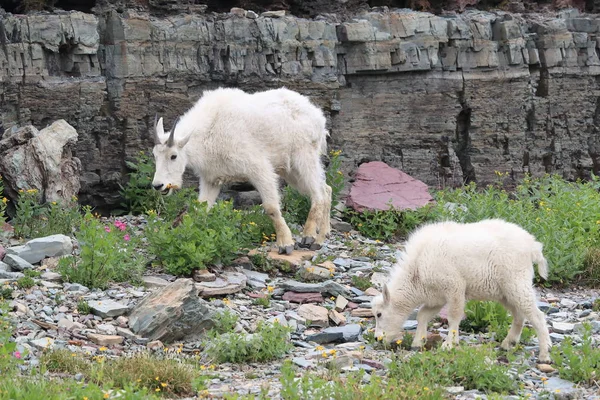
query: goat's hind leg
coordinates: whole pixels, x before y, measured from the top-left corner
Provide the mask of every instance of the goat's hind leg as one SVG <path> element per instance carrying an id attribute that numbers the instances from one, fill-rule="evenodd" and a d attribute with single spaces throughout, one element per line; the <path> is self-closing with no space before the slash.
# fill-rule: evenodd
<path id="1" fill-rule="evenodd" d="M 509 350 L 511 346 L 515 345 L 519 342 L 523 327 L 524 323 L 524 317 L 517 307 L 514 306 L 505 300 L 501 302 L 505 308 L 507 308 L 512 315 L 513 319 L 510 329 L 505 339 L 501 343 L 500 347 L 505 350 Z"/>
<path id="2" fill-rule="evenodd" d="M 270 170 L 267 167 L 259 169 L 264 172 L 260 177 L 250 180 L 261 196 L 263 208 L 272 220 L 276 233 L 278 250 L 279 254 L 287 253 L 289 256 L 293 251 L 295 244 L 290 230 L 282 215 L 280 205 L 280 197 L 278 187 L 278 176 L 273 172 L 266 172 Z"/>
<path id="3" fill-rule="evenodd" d="M 328 220 L 331 204 L 331 200 L 330 188 L 326 183 L 325 174 L 318 153 L 306 155 L 298 155 L 294 161 L 293 173 L 294 177 L 291 181 L 294 182 L 294 186 L 302 193 L 309 195 L 311 200 L 311 207 L 306 222 L 305 221 L 300 247 L 309 248 L 312 250 L 318 250 L 322 245 L 329 230 L 329 221 L 324 221 L 326 214 Z M 316 233 L 318 228 L 319 234 Z"/>

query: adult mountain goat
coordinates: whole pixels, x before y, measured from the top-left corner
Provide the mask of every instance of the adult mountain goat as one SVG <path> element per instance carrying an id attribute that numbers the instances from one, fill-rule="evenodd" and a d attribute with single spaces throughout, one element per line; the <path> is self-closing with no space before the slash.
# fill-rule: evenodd
<path id="1" fill-rule="evenodd" d="M 533 264 L 537 263 L 539 275 L 547 279 L 547 263 L 542 253 L 543 246 L 529 233 L 517 225 L 498 219 L 489 219 L 473 223 L 440 222 L 422 226 L 408 238 L 402 259 L 397 262 L 390 275 L 389 283 L 384 285 L 382 294 L 372 300 L 372 310 L 376 320 L 375 335 L 389 341 L 397 340 L 408 316 L 416 307 L 421 306 L 417 316 L 418 324 L 412 347 L 422 347 L 426 336 L 428 322 L 447 303 L 449 332 L 441 348 L 450 348 L 459 341 L 458 330 L 467 299 L 499 301 L 514 316 L 511 328 L 501 345 L 505 350 L 519 341 L 525 317 L 531 322 L 538 335 L 540 348 L 539 357 L 541 361 L 548 362 L 551 343 L 544 315 L 537 307 L 535 292 L 532 285 L 534 274 Z"/>
<path id="2" fill-rule="evenodd" d="M 311 103 L 307 97 L 293 91 L 283 88 L 250 94 L 238 89 L 220 88 L 205 92 L 192 108 L 175 121 L 170 132 L 164 133 L 162 117 L 155 121 L 156 143 L 153 150 L 156 164 L 156 170 L 152 185 L 165 195 L 182 186 L 182 176 L 187 165 L 200 179 L 198 201 L 207 202 L 209 208 L 214 204 L 224 182 L 250 182 L 260 194 L 263 207 L 272 220 L 276 231 L 279 253 L 291 254 L 295 244 L 290 230 L 280 211 L 279 176 L 301 193 L 311 196 L 311 208 L 304 227 L 303 236 L 300 247 L 320 248 L 330 230 L 331 189 L 326 183 L 325 172 L 319 156 L 326 153 L 328 132 L 325 126 L 326 120 L 321 110 Z"/>

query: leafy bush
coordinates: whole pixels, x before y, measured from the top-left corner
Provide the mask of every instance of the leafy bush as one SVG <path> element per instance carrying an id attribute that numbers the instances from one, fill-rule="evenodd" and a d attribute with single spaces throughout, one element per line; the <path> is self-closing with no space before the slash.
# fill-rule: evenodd
<path id="1" fill-rule="evenodd" d="M 149 250 L 158 257 L 169 273 L 180 275 L 187 275 L 197 268 L 204 269 L 209 265 L 231 262 L 244 249 L 256 242 L 272 224 L 259 214 L 258 210 L 242 211 L 233 209 L 232 201 L 217 202 L 208 212 L 206 203 L 192 201 L 187 211 L 174 224 L 152 212 L 145 233 L 149 243 Z"/>
<path id="2" fill-rule="evenodd" d="M 120 193 L 124 200 L 120 205 L 133 214 L 147 213 L 150 210 L 156 210 L 162 195 L 151 187 L 153 176 L 155 171 L 155 167 L 153 158 L 142 151 L 136 157 L 134 162 L 126 161 L 126 166 L 132 170 L 128 175 L 129 179 L 125 186 L 119 184 L 120 188 Z"/>
<path id="3" fill-rule="evenodd" d="M 61 273 L 68 281 L 82 284 L 91 288 L 106 288 L 110 281 L 124 282 L 122 281 L 139 282 L 146 260 L 136 248 L 137 237 L 129 232 L 125 224 L 118 220 L 114 222 L 114 226 L 106 225 L 92 215 L 90 209 L 86 208 L 85 214 L 75 235 L 80 247 L 80 257 L 79 261 L 73 256 L 62 257 L 59 263 L 59 269 Z"/>
<path id="4" fill-rule="evenodd" d="M 568 182 L 557 176 L 547 176 L 540 178 L 526 178 L 518 185 L 513 193 L 509 193 L 492 184 L 480 191 L 473 183 L 462 189 L 444 190 L 435 194 L 437 203 L 433 210 L 436 219 L 440 220 L 449 219 L 461 222 L 474 222 L 487 218 L 501 218 L 519 225 L 528 231 L 544 244 L 544 254 L 548 261 L 550 270 L 548 282 L 555 284 L 565 284 L 573 281 L 585 270 L 584 261 L 588 248 L 600 247 L 600 195 L 598 191 L 600 183 L 597 177 L 593 177 L 591 182 Z"/>
<path id="5" fill-rule="evenodd" d="M 345 217 L 353 226 L 357 230 L 365 236 L 375 239 L 389 241 L 405 237 L 418 226 L 434 217 L 431 212 L 432 206 L 425 206 L 415 210 L 397 210 L 390 204 L 389 210 L 366 210 L 362 212 L 358 212 L 351 210 L 346 210 Z"/>
<path id="6" fill-rule="evenodd" d="M 255 333 L 251 335 L 236 333 L 231 333 L 221 334 L 213 330 L 207 333 L 207 342 L 205 350 L 209 357 L 220 363 L 266 362 L 283 357 L 293 347 L 288 338 L 290 329 L 276 322 L 272 324 L 268 323 L 260 322 Z"/>
<path id="7" fill-rule="evenodd" d="M 553 346 L 551 350 L 551 357 L 559 372 L 559 376 L 564 379 L 577 383 L 582 383 L 588 385 L 594 385 L 597 381 L 599 377 L 600 365 L 600 349 L 592 336 L 592 326 L 587 322 L 583 322 L 583 332 L 581 345 L 575 345 L 571 336 L 566 336 L 563 342 L 558 346 Z"/>
<path id="8" fill-rule="evenodd" d="M 304 224 L 308 216 L 311 205 L 310 198 L 302 194 L 290 186 L 286 186 L 283 190 L 282 203 L 282 210 L 285 220 L 290 223 L 294 223 L 300 225 Z M 330 213 L 334 210 L 339 201 L 340 194 L 344 187 L 344 179 L 343 174 L 340 169 L 341 163 L 340 159 L 341 151 L 330 151 L 329 156 L 329 163 L 326 169 L 326 182 L 332 189 L 332 203 Z"/>

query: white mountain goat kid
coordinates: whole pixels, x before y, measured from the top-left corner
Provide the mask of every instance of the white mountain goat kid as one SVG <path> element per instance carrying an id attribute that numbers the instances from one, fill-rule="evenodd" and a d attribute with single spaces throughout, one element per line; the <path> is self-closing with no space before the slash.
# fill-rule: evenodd
<path id="1" fill-rule="evenodd" d="M 290 230 L 280 211 L 279 176 L 301 193 L 311 196 L 311 208 L 304 227 L 301 247 L 320 248 L 330 230 L 331 189 L 326 183 L 325 172 L 319 156 L 326 153 L 328 132 L 325 126 L 326 120 L 321 110 L 311 103 L 308 98 L 296 92 L 283 88 L 250 94 L 238 89 L 220 88 L 205 92 L 192 108 L 176 120 L 170 132 L 164 133 L 162 117 L 155 122 L 156 143 L 153 149 L 156 165 L 152 186 L 166 195 L 181 187 L 183 173 L 188 165 L 200 179 L 198 201 L 207 202 L 209 209 L 214 204 L 224 183 L 233 182 L 250 182 L 260 194 L 265 211 L 271 218 L 275 228 L 279 253 L 291 254 L 295 244 Z"/>
<path id="2" fill-rule="evenodd" d="M 543 313 L 538 308 L 532 282 L 534 275 L 533 263 L 537 263 L 539 275 L 547 279 L 547 263 L 542 253 L 543 246 L 529 233 L 517 225 L 498 219 L 490 219 L 472 223 L 443 222 L 424 225 L 411 234 L 407 241 L 402 259 L 398 261 L 391 272 L 388 284 L 384 284 L 383 293 L 372 300 L 372 310 L 376 320 L 375 336 L 391 342 L 399 338 L 408 315 L 417 307 L 421 306 L 417 316 L 418 324 L 412 347 L 424 346 L 428 323 L 447 303 L 448 313 L 449 333 L 441 348 L 450 348 L 459 342 L 458 330 L 467 299 L 499 301 L 513 315 L 513 322 L 507 336 L 500 345 L 504 350 L 519 341 L 525 317 L 531 322 L 538 336 L 540 348 L 539 359 L 543 362 L 550 362 L 549 351 L 551 344 L 548 330 Z"/>

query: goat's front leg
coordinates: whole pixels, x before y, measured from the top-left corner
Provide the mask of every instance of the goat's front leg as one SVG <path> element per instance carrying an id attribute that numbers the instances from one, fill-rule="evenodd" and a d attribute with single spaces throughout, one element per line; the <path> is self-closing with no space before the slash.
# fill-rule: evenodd
<path id="1" fill-rule="evenodd" d="M 259 177 L 249 180 L 260 194 L 263 204 L 263 208 L 272 220 L 276 233 L 278 250 L 279 254 L 292 254 L 295 245 L 291 231 L 288 226 L 282 215 L 280 207 L 280 197 L 278 189 L 278 176 L 274 173 L 269 173 L 267 168 L 262 168 L 257 170 L 263 171 L 263 175 Z"/>
<path id="2" fill-rule="evenodd" d="M 465 299 L 464 294 L 458 293 L 453 293 L 452 296 L 448 300 L 448 327 L 449 331 L 447 336 L 441 347 L 443 349 L 451 349 L 455 344 L 459 344 L 459 325 L 464 313 Z"/>
<path id="3" fill-rule="evenodd" d="M 427 329 L 429 321 L 441 310 L 442 306 L 433 306 L 423 305 L 420 309 L 417 315 L 417 328 L 411 347 L 416 348 L 420 348 L 424 346 L 426 342 L 427 338 Z"/>
<path id="4" fill-rule="evenodd" d="M 217 185 L 209 182 L 205 179 L 200 179 L 200 186 L 198 200 L 200 203 L 207 202 L 207 208 L 208 210 L 214 205 L 219 194 L 221 190 L 221 185 Z"/>

